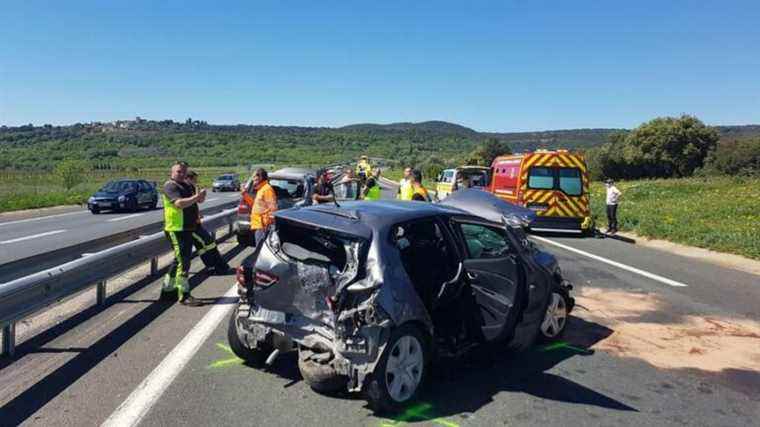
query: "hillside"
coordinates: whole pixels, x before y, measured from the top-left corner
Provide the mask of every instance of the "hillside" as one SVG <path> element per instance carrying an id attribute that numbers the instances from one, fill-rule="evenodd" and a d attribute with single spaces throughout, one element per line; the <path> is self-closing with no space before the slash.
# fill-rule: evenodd
<path id="1" fill-rule="evenodd" d="M 488 138 L 507 142 L 515 152 L 546 148 L 584 149 L 603 144 L 614 133 L 627 131 L 623 129 L 578 129 L 504 133 L 481 132 L 453 123 L 441 121 L 429 121 L 417 123 L 355 124 L 339 128 L 249 125 L 211 125 L 203 121 L 189 119 L 183 122 L 138 119 L 103 123 L 79 123 L 68 126 L 0 126 L 0 169 L 51 169 L 60 160 L 69 158 L 87 160 L 99 169 L 157 167 L 178 159 L 191 161 L 198 166 L 226 166 L 256 163 L 323 164 L 353 159 L 362 154 L 393 159 L 412 159 L 416 162 L 434 156 L 445 161 L 469 152 Z M 720 134 L 728 139 L 760 135 L 760 125 L 718 126 Z"/>

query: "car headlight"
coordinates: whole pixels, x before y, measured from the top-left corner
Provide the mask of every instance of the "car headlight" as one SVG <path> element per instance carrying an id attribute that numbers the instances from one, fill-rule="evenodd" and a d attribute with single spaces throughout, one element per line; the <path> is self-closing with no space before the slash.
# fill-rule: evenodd
<path id="1" fill-rule="evenodd" d="M 118 199 L 119 202 L 124 202 L 126 200 L 126 196 L 122 195 L 123 196 L 119 196 Z"/>
<path id="2" fill-rule="evenodd" d="M 93 203 L 95 200 L 95 198 L 91 196 L 88 200 L 88 203 Z"/>

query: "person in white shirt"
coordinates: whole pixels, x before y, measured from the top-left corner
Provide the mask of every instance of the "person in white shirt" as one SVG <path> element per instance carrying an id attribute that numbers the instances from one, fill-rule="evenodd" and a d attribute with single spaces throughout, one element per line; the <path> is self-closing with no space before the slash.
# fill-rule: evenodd
<path id="1" fill-rule="evenodd" d="M 618 188 L 614 186 L 614 181 L 610 179 L 605 180 L 606 194 L 606 201 L 608 225 L 607 232 L 609 234 L 614 234 L 618 231 L 617 210 L 620 198 L 622 194 Z"/>

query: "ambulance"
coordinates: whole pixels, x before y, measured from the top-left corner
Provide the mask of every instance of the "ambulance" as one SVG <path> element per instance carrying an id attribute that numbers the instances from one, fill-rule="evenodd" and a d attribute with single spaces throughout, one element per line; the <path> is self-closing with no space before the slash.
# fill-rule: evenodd
<path id="1" fill-rule="evenodd" d="M 565 150 L 537 150 L 532 152 L 496 157 L 491 166 L 491 183 L 488 190 L 505 201 L 531 209 L 537 214 L 537 218 L 529 225 L 533 231 L 563 232 L 572 233 L 587 233 L 593 231 L 593 222 L 590 212 L 589 176 L 583 154 L 569 152 Z"/>

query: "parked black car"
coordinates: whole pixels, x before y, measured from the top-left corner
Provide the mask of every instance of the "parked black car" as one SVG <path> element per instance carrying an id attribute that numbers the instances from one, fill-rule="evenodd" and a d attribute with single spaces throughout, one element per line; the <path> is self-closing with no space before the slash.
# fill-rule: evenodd
<path id="1" fill-rule="evenodd" d="M 394 201 L 348 202 L 285 210 L 275 213 L 275 228 L 238 272 L 239 304 L 230 318 L 228 340 L 235 354 L 253 364 L 271 363 L 280 352 L 297 350 L 300 373 L 314 389 L 324 391 L 364 391 L 371 406 L 378 411 L 398 411 L 416 398 L 435 357 L 457 356 L 480 344 L 503 341 L 515 348 L 529 348 L 537 338 L 555 338 L 561 334 L 573 304 L 569 284 L 563 277 L 555 258 L 532 244 L 522 229 L 523 218 L 496 202 L 492 194 L 474 190 L 465 203 L 453 197 L 444 204 Z"/>
<path id="2" fill-rule="evenodd" d="M 154 209 L 157 207 L 158 199 L 158 193 L 154 183 L 150 183 L 144 180 L 135 180 L 126 179 L 120 180 L 110 181 L 88 199 L 88 209 L 94 214 L 98 214 L 104 210 L 122 210 L 134 212 L 141 208 Z"/>

